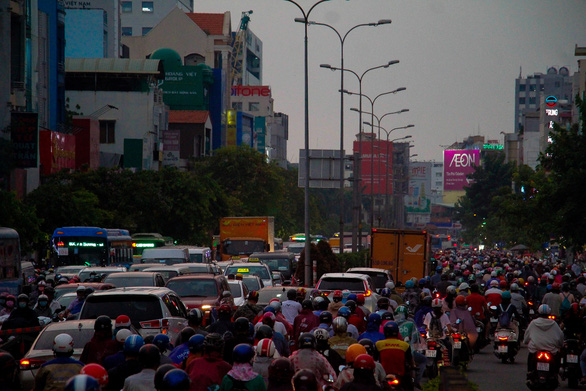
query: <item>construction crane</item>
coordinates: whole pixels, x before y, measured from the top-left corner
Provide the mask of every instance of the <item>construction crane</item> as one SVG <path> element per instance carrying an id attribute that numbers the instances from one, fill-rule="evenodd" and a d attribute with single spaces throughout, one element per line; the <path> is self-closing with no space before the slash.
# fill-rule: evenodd
<path id="1" fill-rule="evenodd" d="M 250 20 L 250 15 L 254 12 L 251 10 L 242 12 L 242 14 L 239 29 L 235 36 L 232 49 L 232 66 L 231 79 L 232 85 L 238 85 L 242 84 L 242 79 L 243 63 L 244 59 L 248 24 Z"/>

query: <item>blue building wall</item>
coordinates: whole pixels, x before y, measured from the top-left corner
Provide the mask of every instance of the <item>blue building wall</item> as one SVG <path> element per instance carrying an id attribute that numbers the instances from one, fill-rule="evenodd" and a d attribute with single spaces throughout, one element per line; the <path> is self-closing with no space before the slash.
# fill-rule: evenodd
<path id="1" fill-rule="evenodd" d="M 210 118 L 212 125 L 212 151 L 221 148 L 224 142 L 222 135 L 222 108 L 224 107 L 223 100 L 223 93 L 225 86 L 225 78 L 222 77 L 223 73 L 223 70 L 219 68 L 214 68 L 213 71 L 214 82 L 209 92 L 209 106 Z"/>
<path id="2" fill-rule="evenodd" d="M 66 27 L 65 36 L 67 44 L 65 53 L 66 57 L 73 58 L 103 58 L 107 57 L 107 28 L 105 18 L 106 13 L 104 10 L 92 9 L 67 9 L 65 20 Z"/>

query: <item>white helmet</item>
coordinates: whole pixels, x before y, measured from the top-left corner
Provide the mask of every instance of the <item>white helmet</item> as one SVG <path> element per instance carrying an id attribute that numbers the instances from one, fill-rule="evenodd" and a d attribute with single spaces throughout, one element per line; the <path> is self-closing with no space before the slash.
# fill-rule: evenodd
<path id="1" fill-rule="evenodd" d="M 394 282 L 390 281 L 388 281 L 385 285 L 385 287 L 391 290 L 395 288 L 395 286 Z"/>
<path id="2" fill-rule="evenodd" d="M 267 338 L 264 338 L 259 341 L 256 347 L 256 352 L 257 356 L 266 357 L 273 357 L 276 349 L 274 344 L 271 339 Z"/>
<path id="3" fill-rule="evenodd" d="M 54 340 L 53 349 L 54 353 L 68 353 L 73 352 L 73 348 L 74 344 L 73 339 L 69 334 L 63 333 L 56 336 Z"/>
<path id="4" fill-rule="evenodd" d="M 128 329 L 121 329 L 119 330 L 118 330 L 115 336 L 116 341 L 120 343 L 124 343 L 126 339 L 127 338 L 134 333 Z"/>
<path id="5" fill-rule="evenodd" d="M 551 312 L 551 308 L 546 304 L 541 304 L 538 309 L 538 313 L 542 315 L 549 315 Z"/>

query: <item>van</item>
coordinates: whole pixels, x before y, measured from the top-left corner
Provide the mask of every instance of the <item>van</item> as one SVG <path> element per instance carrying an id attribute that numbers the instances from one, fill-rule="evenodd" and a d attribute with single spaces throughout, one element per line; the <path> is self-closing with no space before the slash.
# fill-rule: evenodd
<path id="1" fill-rule="evenodd" d="M 140 263 L 156 263 L 170 265 L 181 263 L 186 263 L 190 262 L 190 259 L 188 249 L 184 247 L 166 246 L 155 248 L 149 249 L 145 249 L 142 254 L 140 259 Z"/>
<path id="2" fill-rule="evenodd" d="M 208 247 L 186 246 L 189 254 L 190 262 L 195 263 L 212 263 L 212 253 L 210 248 Z"/>

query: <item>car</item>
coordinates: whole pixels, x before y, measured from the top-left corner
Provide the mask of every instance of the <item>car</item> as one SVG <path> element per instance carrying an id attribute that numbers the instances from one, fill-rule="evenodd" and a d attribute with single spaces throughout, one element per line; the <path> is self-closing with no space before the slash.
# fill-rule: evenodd
<path id="1" fill-rule="evenodd" d="M 143 271 L 146 269 L 154 267 L 167 266 L 164 262 L 160 262 L 162 263 L 136 263 L 129 266 L 128 271 Z"/>
<path id="2" fill-rule="evenodd" d="M 353 293 L 360 293 L 365 295 L 365 305 L 370 311 L 374 311 L 376 307 L 376 302 L 378 299 L 372 279 L 369 275 L 364 274 L 346 273 L 324 273 L 317 283 L 315 289 L 319 292 L 326 293 L 329 297 L 334 291 L 338 290 L 342 291 L 347 290 Z"/>
<path id="3" fill-rule="evenodd" d="M 246 285 L 243 281 L 237 280 L 228 280 L 228 284 L 231 292 L 234 299 L 234 306 L 238 307 L 245 304 L 247 296 L 249 291 Z"/>
<path id="4" fill-rule="evenodd" d="M 187 310 L 180 298 L 175 292 L 165 287 L 132 287 L 128 288 L 118 288 L 95 292 L 86 298 L 79 315 L 79 319 L 95 319 L 102 314 L 114 319 L 120 315 L 129 315 L 133 327 L 144 337 L 161 333 L 167 334 L 172 341 L 176 340 L 181 330 L 187 326 Z"/>
<path id="5" fill-rule="evenodd" d="M 299 259 L 301 254 L 305 249 L 305 243 L 303 242 L 293 242 L 286 247 L 286 251 L 290 252 L 295 254 L 295 260 L 297 263 Z"/>
<path id="6" fill-rule="evenodd" d="M 268 306 L 271 299 L 278 298 L 282 302 L 287 300 L 287 293 L 288 287 L 267 287 L 259 290 L 259 296 L 258 305 L 264 307 Z"/>
<path id="7" fill-rule="evenodd" d="M 69 292 L 60 296 L 58 300 L 59 303 L 62 308 L 65 309 L 71 304 L 71 302 L 77 298 L 77 293 L 75 292 Z"/>
<path id="8" fill-rule="evenodd" d="M 95 274 L 98 276 L 102 276 L 102 278 L 110 274 L 114 273 L 125 272 L 127 271 L 126 267 L 120 267 L 86 267 L 79 271 L 77 276 L 78 276 L 80 282 L 90 282 L 90 275 Z M 100 281 L 94 281 L 97 282 L 102 282 Z"/>
<path id="9" fill-rule="evenodd" d="M 367 274 L 371 277 L 374 284 L 374 287 L 378 293 L 384 288 L 386 283 L 393 280 L 391 275 L 389 271 L 384 269 L 376 268 L 371 268 L 357 267 L 355 268 L 349 268 L 345 273 L 363 274 Z"/>
<path id="10" fill-rule="evenodd" d="M 184 264 L 181 264 L 181 266 L 186 267 L 190 269 L 191 273 L 196 274 L 213 274 L 215 275 L 222 274 L 214 264 L 198 263 L 188 263 Z"/>
<path id="11" fill-rule="evenodd" d="M 68 333 L 73 339 L 74 347 L 73 359 L 79 359 L 86 343 L 90 341 L 94 334 L 94 327 L 95 319 L 80 320 L 51 323 L 42 329 L 29 350 L 19 362 L 20 389 L 25 390 L 33 390 L 34 379 L 39 368 L 46 362 L 54 359 L 53 345 L 55 337 L 62 333 Z"/>
<path id="12" fill-rule="evenodd" d="M 156 272 L 142 271 L 144 272 L 128 272 L 114 273 L 107 276 L 104 280 L 104 282 L 112 284 L 118 288 L 129 287 L 165 287 L 165 279 L 160 273 Z"/>
<path id="13" fill-rule="evenodd" d="M 55 270 L 55 274 L 60 274 L 68 278 L 71 278 L 76 275 L 83 269 L 87 267 L 88 266 L 82 265 L 71 265 L 69 266 L 61 266 L 56 268 Z"/>
<path id="14" fill-rule="evenodd" d="M 143 271 L 148 272 L 156 272 L 162 275 L 166 283 L 169 279 L 181 275 L 193 274 L 192 269 L 187 266 L 183 266 L 186 264 L 178 264 L 176 265 L 162 265 L 143 269 Z"/>
<path id="15" fill-rule="evenodd" d="M 169 265 L 181 263 L 186 263 L 190 262 L 190 259 L 188 251 L 186 247 L 174 246 L 164 246 L 162 247 L 145 249 L 142 254 L 140 259 L 140 263 L 163 263 Z"/>
<path id="16" fill-rule="evenodd" d="M 166 283 L 166 287 L 176 293 L 181 299 L 188 309 L 199 308 L 204 312 L 204 325 L 210 324 L 213 310 L 219 307 L 224 292 L 231 292 L 227 281 L 224 275 L 202 274 L 192 274 L 172 278 Z M 228 299 L 229 304 L 233 309 L 234 305 L 234 301 L 231 295 Z"/>
<path id="17" fill-rule="evenodd" d="M 187 246 L 183 246 L 188 249 L 189 256 L 190 258 L 190 262 L 197 263 L 212 263 L 212 253 L 210 247 Z"/>
<path id="18" fill-rule="evenodd" d="M 247 275 L 253 274 L 258 276 L 263 282 L 265 286 L 273 286 L 273 282 L 271 273 L 270 268 L 266 265 L 262 263 L 237 262 L 226 267 L 224 274 L 225 276 L 238 274 Z"/>
<path id="19" fill-rule="evenodd" d="M 285 280 L 292 280 L 296 267 L 295 254 L 291 252 L 284 252 L 254 253 L 249 256 L 249 262 L 261 262 L 267 265 L 272 272 L 279 272 L 283 274 Z"/>
<path id="20" fill-rule="evenodd" d="M 54 288 L 55 292 L 54 298 L 59 300 L 61 296 L 67 293 L 74 292 L 80 285 L 86 288 L 90 288 L 94 291 L 106 290 L 115 288 L 115 286 L 111 284 L 102 282 L 98 283 L 87 282 L 85 283 L 71 283 L 58 285 Z"/>
<path id="21" fill-rule="evenodd" d="M 272 275 L 274 286 L 278 286 L 289 285 L 290 283 L 291 282 L 287 280 L 288 284 L 285 284 L 285 279 L 282 273 L 273 270 Z"/>
<path id="22" fill-rule="evenodd" d="M 264 284 L 262 280 L 257 276 L 255 275 L 244 275 L 242 279 L 242 280 L 247 287 L 249 291 L 255 290 L 253 291 L 259 291 L 264 288 Z"/>

